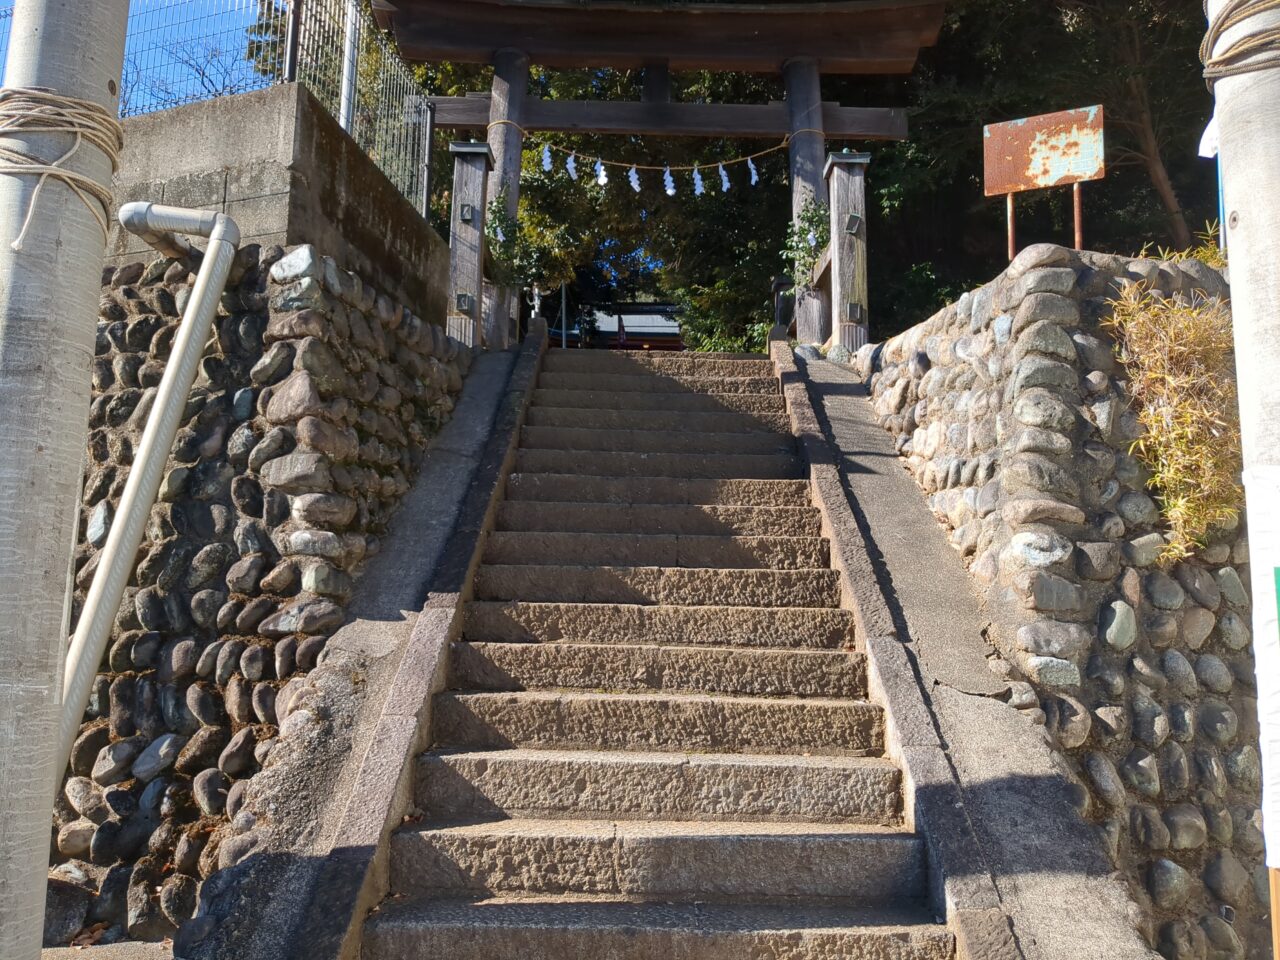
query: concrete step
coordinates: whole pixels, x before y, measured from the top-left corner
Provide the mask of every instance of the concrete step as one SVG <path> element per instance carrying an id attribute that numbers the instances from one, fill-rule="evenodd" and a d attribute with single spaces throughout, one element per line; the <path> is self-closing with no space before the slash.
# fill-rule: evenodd
<path id="1" fill-rule="evenodd" d="M 883 713 L 878 705 L 848 700 L 778 699 L 660 693 L 615 694 L 580 692 L 533 691 L 513 693 L 440 693 L 433 699 L 433 734 L 436 746 L 474 749 L 511 747 L 624 750 L 685 750 L 697 752 L 794 753 L 835 756 L 881 755 L 883 748 Z"/>
<path id="2" fill-rule="evenodd" d="M 742 568 L 747 569 L 801 569 L 826 567 L 829 563 L 828 541 L 813 537 L 737 537 L 663 534 L 654 535 L 571 532 L 565 533 L 498 531 L 489 535 L 483 561 L 490 564 L 531 564 Z"/>
<path id="3" fill-rule="evenodd" d="M 695 375 L 705 377 L 773 377 L 773 368 L 767 356 L 760 354 L 748 359 L 722 359 L 690 354 L 662 354 L 635 352 L 616 352 L 562 351 L 550 350 L 543 359 L 543 371 L 556 373 L 610 373 Z"/>
<path id="4" fill-rule="evenodd" d="M 470 602 L 465 607 L 464 636 L 473 641 L 520 642 L 558 641 L 604 644 L 658 644 L 791 649 L 839 649 L 852 647 L 855 639 L 852 612 L 840 609 L 788 608 L 764 608 L 705 606 L 660 607 L 616 604 L 500 602 Z"/>
<path id="5" fill-rule="evenodd" d="M 515 500 L 501 503 L 497 509 L 496 524 L 498 530 L 553 533 L 608 533 L 648 535 L 745 537 L 771 536 L 813 538 L 821 537 L 821 515 L 817 508 L 809 505 L 756 507 L 752 506 L 656 505 L 640 504 L 626 505 Z"/>
<path id="6" fill-rule="evenodd" d="M 639 821 L 516 820 L 400 831 L 391 837 L 392 891 L 413 896 L 459 897 L 492 894 L 612 896 L 669 902 L 732 902 L 810 898 L 852 900 L 867 905 L 922 897 L 925 883 L 925 853 L 921 839 L 896 829 L 843 824 Z"/>
<path id="7" fill-rule="evenodd" d="M 801 461 L 793 455 L 775 454 L 636 453 L 622 452 L 598 452 L 584 458 L 581 451 L 522 449 L 517 452 L 515 470 L 521 472 L 564 473 L 586 476 L 706 478 L 713 479 L 801 479 L 805 473 Z"/>
<path id="8" fill-rule="evenodd" d="M 602 410 L 711 412 L 715 413 L 736 412 L 752 414 L 786 414 L 785 402 L 775 387 L 765 394 L 723 394 L 715 395 L 626 390 L 617 386 L 608 386 L 597 390 L 539 388 L 534 391 L 532 407 L 574 408 L 585 412 Z"/>
<path id="9" fill-rule="evenodd" d="M 803 480 L 757 480 L 583 477 L 574 475 L 537 473 L 514 473 L 507 479 L 506 496 L 508 501 L 560 502 L 577 504 L 600 503 L 625 504 L 688 504 L 726 506 L 758 506 L 775 507 L 780 505 L 811 506 L 809 483 Z"/>
<path id="10" fill-rule="evenodd" d="M 653 567 L 596 567 L 537 565 L 481 565 L 473 581 L 476 600 L 520 600 L 534 602 L 568 602 L 685 605 L 838 607 L 841 599 L 839 575 L 830 569 L 788 570 L 738 570 Z"/>
<path id="11" fill-rule="evenodd" d="M 720 395 L 770 395 L 779 393 L 778 383 L 771 370 L 758 376 L 735 377 L 708 376 L 695 374 L 631 374 L 606 372 L 568 373 L 542 372 L 539 376 L 537 387 L 549 390 L 644 392 L 653 393 Z"/>
<path id="12" fill-rule="evenodd" d="M 785 414 L 777 413 L 698 412 L 650 410 L 585 410 L 571 407 L 545 407 L 533 406 L 527 411 L 526 424 L 537 427 L 577 427 L 588 426 L 599 429 L 618 430 L 664 430 L 730 433 L 754 433 L 769 432 L 790 435 L 790 423 Z"/>
<path id="13" fill-rule="evenodd" d="M 794 455 L 796 442 L 789 434 L 765 433 L 707 433 L 690 430 L 619 430 L 590 427 L 549 427 L 527 426 L 521 430 L 521 446 L 528 449 L 654 453 L 750 454 L 757 455 L 777 454 Z"/>
<path id="14" fill-rule="evenodd" d="M 422 960 L 433 956 L 455 960 L 757 960 L 951 960 L 955 950 L 953 937 L 944 927 L 932 924 L 924 909 L 773 906 L 754 904 L 747 906 L 700 904 L 662 905 L 524 898 L 518 900 L 444 901 L 411 900 L 386 906 L 367 921 L 364 931 L 362 960 Z"/>
<path id="15" fill-rule="evenodd" d="M 790 757 L 599 751 L 514 750 L 425 754 L 418 758 L 415 775 L 417 806 L 436 822 L 467 822 L 508 817 L 637 819 L 642 820 L 706 820 L 844 822 L 891 826 L 901 824 L 901 773 L 890 760 L 879 758 Z"/>
<path id="16" fill-rule="evenodd" d="M 458 642 L 452 648 L 450 685 L 453 689 L 511 691 L 545 688 L 620 691 L 681 691 L 766 696 L 804 696 L 862 698 L 867 697 L 865 656 L 853 651 L 810 651 L 614 644 L 510 643 Z"/>

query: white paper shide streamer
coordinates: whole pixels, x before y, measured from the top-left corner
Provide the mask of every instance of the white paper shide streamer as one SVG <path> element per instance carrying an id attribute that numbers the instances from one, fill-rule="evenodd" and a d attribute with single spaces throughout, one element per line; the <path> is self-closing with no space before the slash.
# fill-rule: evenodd
<path id="1" fill-rule="evenodd" d="M 628 174 L 630 185 L 634 192 L 638 193 L 641 192 L 641 184 L 637 168 L 633 165 Z"/>
<path id="2" fill-rule="evenodd" d="M 608 176 L 606 168 L 602 161 L 597 160 L 595 166 L 596 183 L 601 186 L 606 186 L 608 183 Z"/>
<path id="3" fill-rule="evenodd" d="M 730 180 L 722 162 L 718 167 L 718 168 L 722 186 L 722 192 L 728 192 L 730 189 Z"/>
<path id="4" fill-rule="evenodd" d="M 575 182 L 578 178 L 578 174 L 576 162 L 576 153 L 569 155 L 566 161 L 566 168 L 569 175 Z"/>
<path id="5" fill-rule="evenodd" d="M 758 185 L 759 179 L 759 175 L 753 160 L 748 158 L 747 162 L 750 173 L 750 182 L 752 186 Z"/>
<path id="6" fill-rule="evenodd" d="M 1262 812 L 1267 867 L 1280 868 L 1280 618 L 1277 607 L 1280 590 L 1280 466 L 1257 466 L 1244 471 L 1244 483 L 1249 510 L 1248 514 L 1252 606 L 1253 646 L 1255 654 L 1263 786 Z"/>
<path id="7" fill-rule="evenodd" d="M 676 189 L 673 177 L 669 167 L 664 169 L 664 189 L 667 195 L 674 197 L 676 193 Z"/>
<path id="8" fill-rule="evenodd" d="M 553 161 L 550 148 L 548 145 L 544 145 L 542 152 L 542 167 L 544 171 L 549 172 L 553 170 Z"/>
<path id="9" fill-rule="evenodd" d="M 704 194 L 705 190 L 704 182 L 700 171 L 695 164 L 692 174 L 694 185 L 694 192 L 696 196 L 700 196 Z"/>

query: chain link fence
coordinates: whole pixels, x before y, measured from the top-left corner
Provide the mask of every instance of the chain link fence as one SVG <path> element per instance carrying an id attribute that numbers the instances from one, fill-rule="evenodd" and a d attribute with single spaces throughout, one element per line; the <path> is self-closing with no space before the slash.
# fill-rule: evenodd
<path id="1" fill-rule="evenodd" d="M 431 121 L 430 106 L 413 71 L 371 17 L 366 0 L 131 0 L 120 101 L 122 118 L 263 88 L 286 80 L 298 80 L 314 94 L 400 190 L 420 210 L 426 209 Z M 0 0 L 0 67 L 6 63 L 15 0 Z"/>

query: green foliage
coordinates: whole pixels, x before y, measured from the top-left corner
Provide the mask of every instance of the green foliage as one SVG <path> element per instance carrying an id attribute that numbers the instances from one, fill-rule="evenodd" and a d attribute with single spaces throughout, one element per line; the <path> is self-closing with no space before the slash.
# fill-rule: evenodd
<path id="1" fill-rule="evenodd" d="M 1152 483 L 1169 529 L 1169 541 L 1161 560 L 1167 564 L 1192 554 L 1215 528 L 1235 520 L 1243 503 L 1241 439 L 1230 308 L 1216 299 L 1191 302 L 1158 297 L 1139 284 L 1133 284 L 1113 304 L 1113 317 L 1107 322 L 1116 334 L 1119 353 L 1145 434 L 1134 445 L 1134 453 L 1152 471 Z"/>
<path id="2" fill-rule="evenodd" d="M 490 200 L 486 208 L 485 234 L 492 265 L 490 279 L 502 286 L 520 286 L 522 281 L 520 266 L 522 239 L 517 220 L 508 213 L 509 185 L 504 183 L 497 195 Z"/>
<path id="3" fill-rule="evenodd" d="M 830 209 L 827 203 L 808 198 L 797 217 L 788 228 L 784 250 L 784 258 L 788 263 L 792 278 L 798 290 L 812 289 L 812 274 L 815 266 L 830 243 Z"/>
<path id="4" fill-rule="evenodd" d="M 761 352 L 765 350 L 772 322 L 768 315 L 771 305 L 752 302 L 740 283 L 721 279 L 710 287 L 698 286 L 677 290 L 675 298 L 683 310 L 680 320 L 682 336 L 686 349 L 702 352 Z"/>

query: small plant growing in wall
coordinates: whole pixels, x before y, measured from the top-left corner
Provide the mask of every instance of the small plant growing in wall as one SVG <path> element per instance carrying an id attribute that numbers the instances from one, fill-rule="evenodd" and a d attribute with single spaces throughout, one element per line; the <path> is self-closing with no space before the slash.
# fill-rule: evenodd
<path id="1" fill-rule="evenodd" d="M 789 262 L 792 272 L 792 278 L 798 291 L 812 290 L 812 271 L 830 241 L 830 216 L 828 204 L 809 197 L 803 206 L 798 216 L 789 227 L 784 252 L 784 259 Z"/>
<path id="2" fill-rule="evenodd" d="M 1169 529 L 1163 564 L 1190 556 L 1205 540 L 1212 529 L 1235 520 L 1243 503 L 1241 441 L 1230 309 L 1221 300 L 1198 298 L 1191 302 L 1157 296 L 1140 284 L 1133 284 L 1112 303 L 1113 315 L 1107 323 L 1115 333 L 1119 357 L 1129 377 L 1130 388 L 1145 435 L 1134 443 L 1134 453 L 1152 472 L 1152 483 Z"/>

